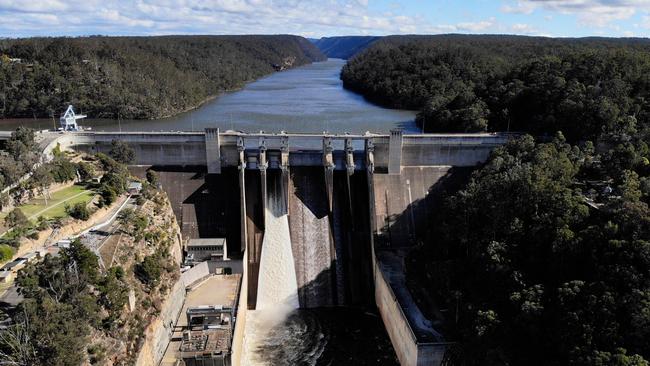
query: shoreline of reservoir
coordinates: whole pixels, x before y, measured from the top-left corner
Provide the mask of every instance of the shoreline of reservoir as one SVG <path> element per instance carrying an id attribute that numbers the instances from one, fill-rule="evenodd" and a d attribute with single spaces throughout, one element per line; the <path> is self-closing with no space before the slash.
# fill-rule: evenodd
<path id="1" fill-rule="evenodd" d="M 420 131 L 415 124 L 415 111 L 389 109 L 373 104 L 360 95 L 343 88 L 340 72 L 346 60 L 329 59 L 326 61 L 316 62 L 280 72 L 276 72 L 255 80 L 234 91 L 225 92 L 215 96 L 201 105 L 189 111 L 177 114 L 172 117 L 152 120 L 121 120 L 88 118 L 80 124 L 85 127 L 90 127 L 95 131 L 199 131 L 208 128 L 219 128 L 223 130 L 237 130 L 245 132 L 256 132 L 263 131 L 276 133 L 281 131 L 321 133 L 325 131 L 332 133 L 363 133 L 367 131 L 378 133 L 386 132 L 394 128 L 401 128 L 410 133 L 416 133 Z M 10 119 L 0 120 L 0 130 L 7 131 L 22 126 L 38 129 L 51 129 L 54 121 L 58 128 L 58 120 L 46 119 Z"/>

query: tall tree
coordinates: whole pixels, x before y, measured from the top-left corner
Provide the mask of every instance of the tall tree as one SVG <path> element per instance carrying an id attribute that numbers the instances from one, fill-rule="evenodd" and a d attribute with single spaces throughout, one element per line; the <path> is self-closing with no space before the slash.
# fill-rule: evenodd
<path id="1" fill-rule="evenodd" d="M 108 154 L 116 161 L 122 164 L 130 164 L 134 162 L 135 158 L 135 151 L 126 143 L 120 140 L 113 140 L 111 143 L 111 149 Z"/>

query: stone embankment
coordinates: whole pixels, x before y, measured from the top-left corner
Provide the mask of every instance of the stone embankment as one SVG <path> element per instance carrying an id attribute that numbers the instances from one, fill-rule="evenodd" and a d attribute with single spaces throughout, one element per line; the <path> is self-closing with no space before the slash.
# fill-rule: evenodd
<path id="1" fill-rule="evenodd" d="M 158 191 L 140 206 L 136 206 L 133 212 L 134 217 L 133 222 L 147 222 L 146 227 L 142 228 L 132 223 L 116 223 L 111 225 L 111 236 L 119 236 L 119 241 L 110 255 L 112 267 L 121 267 L 125 273 L 124 281 L 130 287 L 129 300 L 119 318 L 120 327 L 111 332 L 103 333 L 97 337 L 95 344 L 107 351 L 105 359 L 110 364 L 158 365 L 169 335 L 170 323 L 175 322 L 183 302 L 185 287 L 180 271 L 181 253 L 181 240 L 180 231 L 168 199 L 164 193 Z M 145 281 L 139 275 L 138 269 L 146 258 L 155 261 L 160 267 L 159 277 L 153 282 Z"/>
<path id="2" fill-rule="evenodd" d="M 155 366 L 159 364 L 163 357 L 172 335 L 174 326 L 179 318 L 185 299 L 187 291 L 187 287 L 196 282 L 209 275 L 209 271 L 207 262 L 203 262 L 187 271 L 182 274 L 177 282 L 175 283 L 163 304 L 159 315 L 145 330 L 145 341 L 141 349 L 135 365 L 138 366 Z"/>

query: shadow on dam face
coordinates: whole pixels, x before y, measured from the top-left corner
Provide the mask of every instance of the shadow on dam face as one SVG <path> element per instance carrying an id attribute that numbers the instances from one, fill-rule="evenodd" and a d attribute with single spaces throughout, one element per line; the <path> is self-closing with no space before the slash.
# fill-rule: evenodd
<path id="1" fill-rule="evenodd" d="M 167 194 L 184 239 L 200 238 L 225 237 L 232 249 L 240 248 L 240 199 L 238 193 L 238 177 L 236 168 L 225 168 L 220 175 L 207 174 L 204 166 L 179 167 L 167 166 L 154 166 L 149 168 L 158 173 L 161 186 Z M 144 179 L 147 167 L 129 167 L 132 174 Z M 229 250 L 229 254 L 237 255 L 239 250 Z"/>
<path id="2" fill-rule="evenodd" d="M 338 303 L 336 263 L 337 259 L 335 246 L 332 233 L 332 224 L 323 168 L 295 168 L 291 170 L 288 189 L 289 215 L 291 242 L 298 282 L 300 306 L 305 308 L 336 305 Z"/>
<path id="3" fill-rule="evenodd" d="M 409 254 L 416 245 L 428 246 L 429 250 L 435 251 L 436 239 L 435 234 L 437 211 L 444 207 L 443 202 L 451 194 L 455 193 L 467 183 L 474 168 L 440 167 L 403 167 L 401 175 L 385 175 L 379 174 L 374 176 L 376 222 L 375 233 L 375 247 L 376 259 L 397 301 L 405 311 L 403 312 L 415 337 L 422 343 L 446 341 L 446 334 L 440 334 L 436 328 L 445 323 L 445 317 L 434 297 L 425 290 L 432 279 L 421 277 L 413 263 Z M 390 337 L 397 337 L 397 332 L 393 330 Z M 428 319 L 430 324 L 421 320 Z"/>
<path id="4" fill-rule="evenodd" d="M 370 227 L 369 188 L 366 174 L 357 172 L 349 177 L 345 171 L 333 171 L 331 208 L 329 202 L 324 167 L 291 167 L 286 183 L 291 244 L 294 257 L 300 304 L 302 308 L 343 305 L 374 307 L 371 248 L 371 234 L 379 248 L 408 247 L 418 242 L 430 242 L 431 218 L 447 192 L 456 191 L 468 178 L 473 168 L 427 167 L 404 167 L 401 175 L 374 174 L 374 183 L 376 220 L 374 229 Z M 206 174 L 206 168 L 201 166 L 187 167 L 155 166 L 150 168 L 159 173 L 161 184 L 168 196 L 185 239 L 204 237 L 226 237 L 230 247 L 230 253 L 236 257 L 241 254 L 237 249 L 241 240 L 241 206 L 237 168 L 224 168 L 221 174 Z M 246 225 L 249 257 L 249 308 L 255 309 L 260 259 L 264 234 L 264 208 L 262 204 L 262 183 L 260 170 L 247 169 L 245 173 Z M 147 167 L 131 167 L 132 174 L 144 178 Z M 281 174 L 279 170 L 269 169 L 267 182 L 273 174 Z"/>
<path id="5" fill-rule="evenodd" d="M 376 225 L 375 230 L 375 243 L 378 248 L 407 248 L 418 243 L 427 243 L 432 241 L 431 230 L 436 224 L 433 220 L 435 211 L 442 207 L 443 200 L 452 193 L 457 191 L 468 182 L 474 167 L 404 167 L 400 175 L 375 174 L 374 179 Z"/>
<path id="6" fill-rule="evenodd" d="M 337 256 L 337 273 L 341 274 L 344 286 L 339 285 L 339 294 L 343 293 L 341 304 L 356 306 L 374 307 L 374 295 L 372 265 L 372 259 L 369 194 L 369 190 L 367 176 L 358 172 L 348 177 L 347 172 L 337 170 L 334 174 L 333 221 L 333 233 Z"/>

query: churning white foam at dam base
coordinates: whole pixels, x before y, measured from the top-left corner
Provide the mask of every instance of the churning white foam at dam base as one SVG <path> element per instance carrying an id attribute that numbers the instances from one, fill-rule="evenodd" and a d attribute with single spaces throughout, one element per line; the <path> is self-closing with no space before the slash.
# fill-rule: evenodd
<path id="1" fill-rule="evenodd" d="M 325 329 L 322 328 L 317 315 L 308 311 L 291 309 L 281 306 L 274 309 L 248 311 L 245 330 L 244 351 L 241 366 L 292 366 L 297 365 L 312 366 L 316 365 L 326 349 L 330 338 Z"/>

